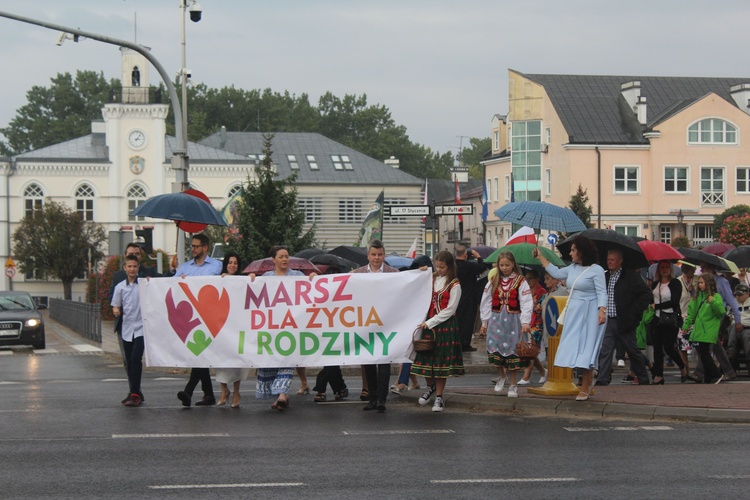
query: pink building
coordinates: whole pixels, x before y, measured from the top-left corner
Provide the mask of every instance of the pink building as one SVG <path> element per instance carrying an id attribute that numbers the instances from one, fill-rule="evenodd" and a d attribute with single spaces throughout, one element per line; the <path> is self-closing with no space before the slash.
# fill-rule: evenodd
<path id="1" fill-rule="evenodd" d="M 586 190 L 593 210 L 592 221 L 595 227 L 610 228 L 624 233 L 667 242 L 680 235 L 687 236 L 693 245 L 712 241 L 713 216 L 736 204 L 750 204 L 750 142 L 743 145 L 741 130 L 750 131 L 750 78 L 711 78 L 565 75 L 527 75 L 509 69 L 508 115 L 494 115 L 492 122 L 492 153 L 484 162 L 491 213 L 511 199 L 511 175 L 515 200 L 541 200 L 566 207 L 579 184 Z M 487 244 L 499 246 L 510 236 L 510 226 L 490 214 L 487 225 Z"/>

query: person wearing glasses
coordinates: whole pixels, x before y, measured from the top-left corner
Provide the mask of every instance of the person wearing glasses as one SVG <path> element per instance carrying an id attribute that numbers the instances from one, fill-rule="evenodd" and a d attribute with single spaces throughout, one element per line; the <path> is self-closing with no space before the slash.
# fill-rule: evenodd
<path id="1" fill-rule="evenodd" d="M 193 276 L 219 276 L 222 271 L 222 262 L 208 256 L 209 238 L 205 235 L 200 233 L 193 236 L 191 242 L 191 254 L 193 258 L 179 266 L 176 270 L 174 275 L 182 279 Z M 216 404 L 209 368 L 192 368 L 189 380 L 183 391 L 178 392 L 177 396 L 184 406 L 190 406 L 193 392 L 199 381 L 205 397 L 196 403 L 196 406 L 212 406 Z"/>

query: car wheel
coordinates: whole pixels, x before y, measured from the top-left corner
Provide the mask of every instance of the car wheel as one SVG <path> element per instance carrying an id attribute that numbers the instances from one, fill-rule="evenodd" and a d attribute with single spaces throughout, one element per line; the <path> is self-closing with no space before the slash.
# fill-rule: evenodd
<path id="1" fill-rule="evenodd" d="M 32 344 L 33 348 L 38 350 L 42 350 L 46 348 L 46 339 L 44 336 L 41 340 Z"/>

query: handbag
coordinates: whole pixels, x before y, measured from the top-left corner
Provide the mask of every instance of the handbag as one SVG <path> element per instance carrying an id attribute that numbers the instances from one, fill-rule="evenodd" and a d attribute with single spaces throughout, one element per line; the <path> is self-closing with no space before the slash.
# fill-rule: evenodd
<path id="1" fill-rule="evenodd" d="M 659 310 L 659 314 L 657 318 L 657 325 L 675 328 L 680 328 L 682 325 L 682 316 L 674 312 L 666 312 L 663 310 Z M 661 284 L 658 284 L 659 290 L 659 297 L 660 303 L 662 302 L 661 295 Z"/>
<path id="2" fill-rule="evenodd" d="M 557 325 L 564 325 L 564 320 L 568 307 L 570 301 L 570 297 L 572 297 L 576 282 L 592 267 L 590 266 L 580 274 L 576 279 L 571 287 L 569 294 L 569 298 L 565 306 L 558 316 L 557 321 Z"/>
<path id="3" fill-rule="evenodd" d="M 527 359 L 531 359 L 536 358 L 539 354 L 540 350 L 540 346 L 531 340 L 530 334 L 526 334 L 529 338 L 528 342 L 520 341 L 517 344 L 515 349 L 516 355 L 520 358 Z"/>
<path id="4" fill-rule="evenodd" d="M 419 339 L 413 339 L 413 343 L 414 351 L 419 352 L 431 352 L 435 349 L 436 343 L 433 337 L 431 329 L 426 331 L 428 332 L 422 331 L 422 337 Z M 418 327 L 414 332 L 415 335 L 420 329 Z"/>

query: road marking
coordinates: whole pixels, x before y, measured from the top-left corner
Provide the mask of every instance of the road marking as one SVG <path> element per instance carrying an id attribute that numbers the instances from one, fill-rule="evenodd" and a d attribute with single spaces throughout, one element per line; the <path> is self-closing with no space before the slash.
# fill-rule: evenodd
<path id="1" fill-rule="evenodd" d="M 513 478 L 491 479 L 465 479 L 443 480 L 430 480 L 430 483 L 437 484 L 447 484 L 470 483 L 520 483 L 553 482 L 570 482 L 579 481 L 579 479 L 570 477 L 554 478 Z"/>
<path id="2" fill-rule="evenodd" d="M 10 356 L 14 355 L 14 352 L 12 351 L 0 351 L 0 356 L 4 356 L 8 355 Z"/>
<path id="3" fill-rule="evenodd" d="M 750 475 L 710 475 L 707 477 L 711 478 L 716 479 L 746 479 L 750 478 Z"/>
<path id="4" fill-rule="evenodd" d="M 304 486 L 307 484 L 299 482 L 301 483 L 247 483 L 225 484 L 204 484 L 182 485 L 152 485 L 148 489 L 165 490 L 205 489 L 220 488 L 246 488 L 269 487 L 295 487 Z"/>
<path id="5" fill-rule="evenodd" d="M 34 354 L 55 354 L 59 352 L 56 349 L 52 348 L 47 348 L 45 349 L 33 349 Z"/>
<path id="6" fill-rule="evenodd" d="M 563 427 L 564 430 L 571 432 L 596 432 L 619 431 L 670 431 L 674 429 L 669 426 L 632 426 L 630 427 Z"/>
<path id="7" fill-rule="evenodd" d="M 100 348 L 87 344 L 74 344 L 70 346 L 72 347 L 80 352 L 102 352 L 104 351 Z"/>
<path id="8" fill-rule="evenodd" d="M 154 438 L 191 438 L 214 437 L 229 437 L 229 433 L 189 433 L 180 434 L 174 433 L 176 434 L 113 434 L 112 439 L 131 439 Z"/>
<path id="9" fill-rule="evenodd" d="M 127 381 L 127 378 L 110 378 L 106 379 L 103 379 L 102 382 L 120 382 Z"/>
<path id="10" fill-rule="evenodd" d="M 434 430 L 394 430 L 372 431 L 342 431 L 344 435 L 394 435 L 417 434 L 451 434 L 456 432 L 449 429 L 436 429 Z"/>
<path id="11" fill-rule="evenodd" d="M 169 381 L 180 380 L 184 380 L 183 378 L 175 377 L 158 377 L 153 379 L 155 381 Z"/>
<path id="12" fill-rule="evenodd" d="M 8 385 L 21 384 L 21 382 L 5 381 L 0 381 L 0 385 Z"/>

